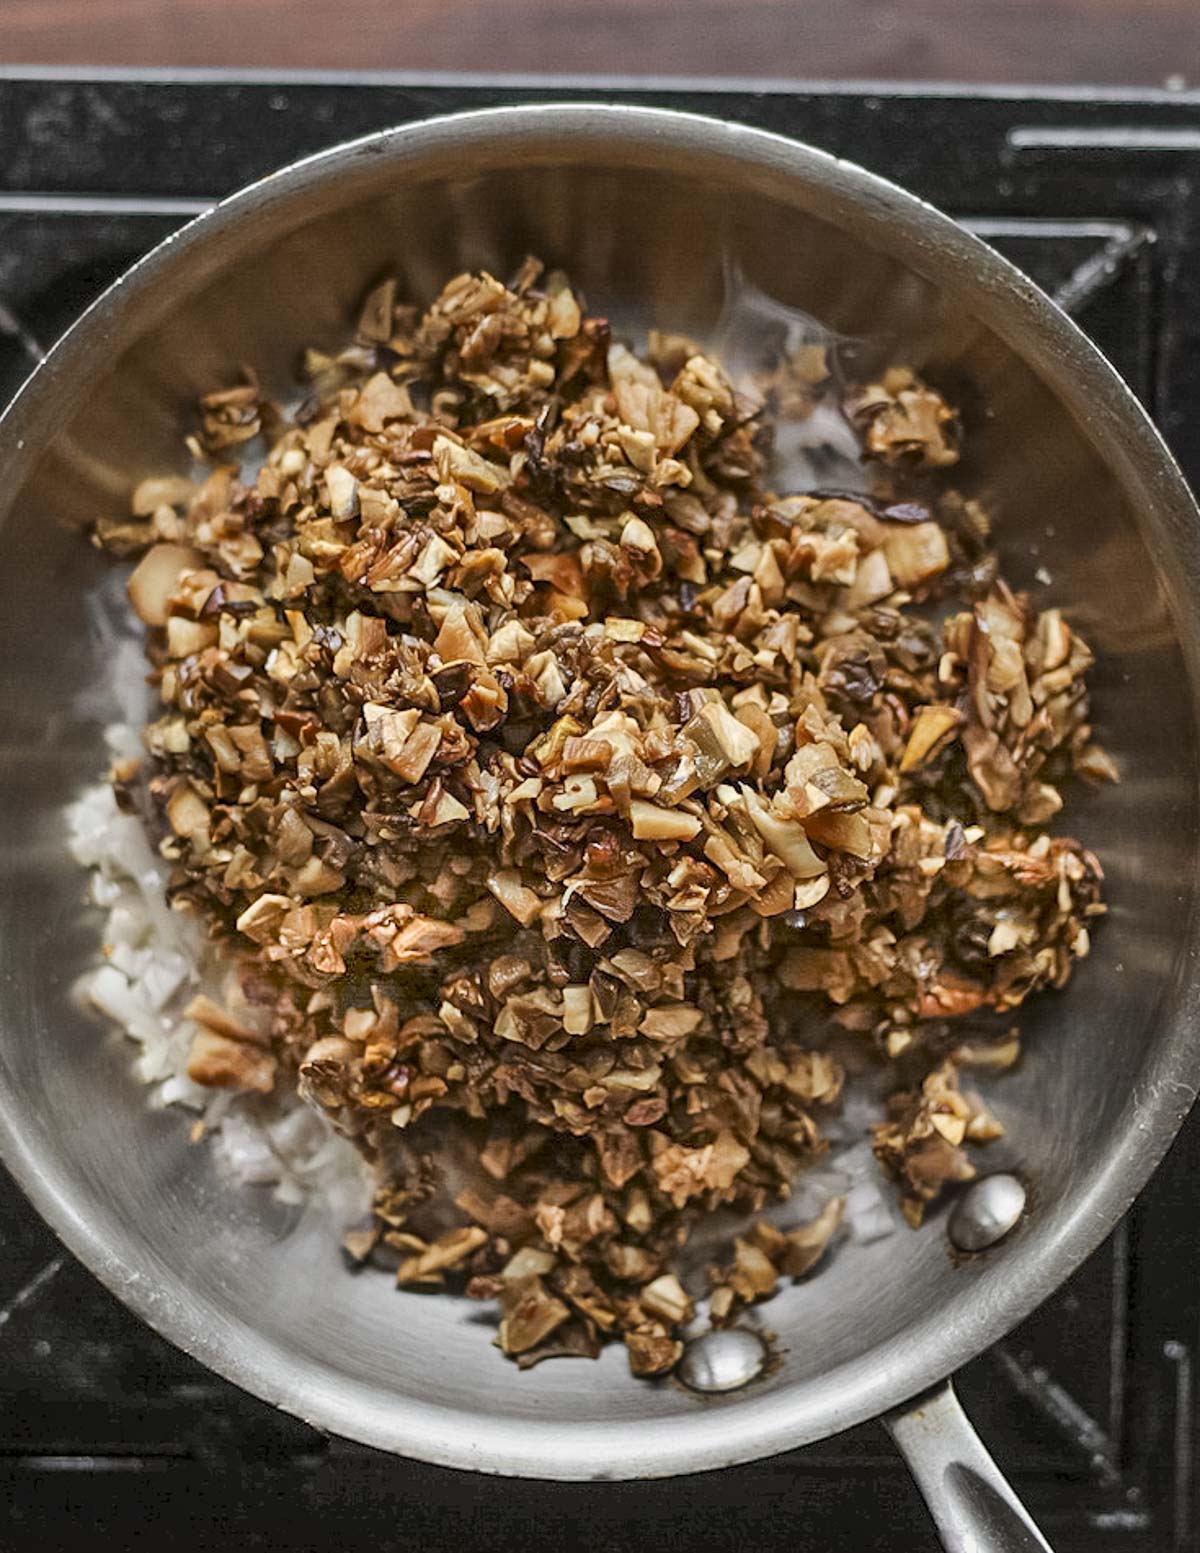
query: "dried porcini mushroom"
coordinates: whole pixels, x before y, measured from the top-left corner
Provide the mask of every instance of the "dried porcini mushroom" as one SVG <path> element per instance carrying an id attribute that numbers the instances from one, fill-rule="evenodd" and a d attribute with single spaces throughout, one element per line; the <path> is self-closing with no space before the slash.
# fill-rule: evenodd
<path id="1" fill-rule="evenodd" d="M 841 1225 L 845 1206 L 843 1198 L 830 1198 L 815 1219 L 785 1231 L 767 1220 L 756 1220 L 744 1238 L 735 1238 L 732 1264 L 709 1268 L 710 1306 L 714 1325 L 726 1325 L 742 1307 L 771 1298 L 778 1290 L 781 1278 L 798 1279 L 807 1276 L 819 1263 Z"/>
<path id="2" fill-rule="evenodd" d="M 206 559 L 198 549 L 171 543 L 153 544 L 144 554 L 128 579 L 127 589 L 130 600 L 140 619 L 147 625 L 162 627 L 167 621 L 171 596 L 186 572 L 203 567 Z"/>
<path id="3" fill-rule="evenodd" d="M 849 415 L 863 433 L 866 452 L 891 464 L 911 462 L 937 470 L 958 462 L 958 422 L 956 414 L 937 391 L 926 385 L 907 367 L 891 367 L 880 381 L 855 392 L 846 404 Z"/>
<path id="4" fill-rule="evenodd" d="M 589 314 L 567 278 L 528 261 L 508 285 L 486 272 L 455 276 L 422 314 L 385 278 L 364 302 L 355 344 L 338 356 L 308 355 L 313 395 L 291 420 L 265 402 L 254 378 L 205 397 L 198 443 L 219 459 L 266 428 L 273 442 L 255 474 L 218 461 L 204 480 L 147 479 L 133 495 L 133 521 L 98 524 L 96 542 L 139 559 L 128 590 L 149 637 L 163 714 L 147 729 L 139 799 L 174 874 L 171 889 L 241 959 L 259 1013 L 197 997 L 191 1078 L 259 1095 L 288 1082 L 365 1152 L 379 1176 L 373 1218 L 346 1241 L 356 1260 L 390 1254 L 402 1286 L 458 1289 L 500 1305 L 499 1348 L 523 1366 L 623 1339 L 634 1375 L 661 1375 L 675 1364 L 695 1300 L 673 1268 L 696 1219 L 722 1203 L 759 1214 L 824 1147 L 821 1119 L 840 1103 L 844 1068 L 813 1036 L 820 1010 L 898 1077 L 873 1147 L 912 1222 L 1001 1125 L 957 1070 L 1015 1061 L 1017 1036 L 947 1035 L 953 1020 L 1011 1014 L 1032 991 L 1065 984 L 1099 914 L 1100 866 L 1077 842 L 1043 833 L 1070 776 L 1116 777 L 1087 720 L 1088 649 L 1057 609 L 1040 614 L 984 568 L 938 627 L 918 601 L 948 595 L 962 575 L 964 513 L 980 558 L 988 527 L 979 505 L 928 488 L 957 458 L 963 429 L 944 397 L 900 366 L 843 403 L 872 463 L 873 493 L 776 494 L 767 485 L 765 404 L 802 416 L 841 390 L 825 348 L 807 348 L 745 386 L 683 336 L 657 336 L 644 360 Z M 811 1222 L 783 1229 L 756 1218 L 711 1277 L 714 1321 L 815 1270 L 842 1221 L 837 1198 Z"/>

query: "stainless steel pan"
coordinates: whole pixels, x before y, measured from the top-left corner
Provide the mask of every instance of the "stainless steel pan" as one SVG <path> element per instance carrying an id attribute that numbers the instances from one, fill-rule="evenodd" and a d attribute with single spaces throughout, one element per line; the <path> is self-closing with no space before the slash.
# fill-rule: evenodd
<path id="1" fill-rule="evenodd" d="M 934 210 L 861 170 L 781 138 L 716 121 L 625 107 L 561 106 L 466 114 L 382 134 L 307 160 L 242 192 L 168 241 L 108 292 L 56 348 L 0 423 L 4 565 L 0 577 L 0 807 L 7 834 L 0 894 L 0 1153 L 36 1205 L 81 1259 L 159 1331 L 241 1386 L 321 1427 L 404 1455 L 481 1471 L 569 1479 L 663 1475 L 713 1468 L 798 1446 L 885 1412 L 953 1549 L 1042 1547 L 946 1390 L 929 1390 L 1030 1312 L 1105 1235 L 1146 1180 L 1190 1106 L 1200 1065 L 1196 990 L 1198 514 L 1175 466 L 1130 393 L 1079 331 L 1017 272 Z M 762 294 L 812 315 L 874 357 L 910 360 L 959 385 L 970 427 L 963 479 L 991 502 L 1008 571 L 1067 609 L 1099 650 L 1096 706 L 1125 782 L 1075 804 L 1071 823 L 1103 856 L 1113 913 L 1070 991 L 1029 1009 L 1025 1063 L 991 1092 L 1010 1129 L 986 1164 L 1017 1169 L 1031 1187 L 1031 1211 L 998 1248 L 953 1264 L 940 1216 L 923 1231 L 840 1251 L 815 1278 L 783 1293 L 761 1312 L 778 1336 L 779 1364 L 747 1388 L 704 1400 L 675 1385 L 633 1383 L 621 1354 L 521 1373 L 495 1356 L 489 1331 L 463 1302 L 396 1296 L 386 1279 L 343 1274 L 332 1224 L 226 1188 L 177 1115 L 148 1111 L 128 1072 L 128 1053 L 73 1008 L 69 987 L 96 944 L 77 872 L 65 855 L 61 806 L 103 763 L 99 728 L 112 711 L 105 643 L 94 635 L 88 601 L 105 571 L 78 527 L 124 500 L 135 479 L 179 462 L 179 422 L 193 396 L 249 361 L 284 388 L 300 342 L 335 342 L 365 284 L 392 267 L 415 297 L 428 296 L 453 269 L 484 263 L 504 274 L 529 250 L 569 267 L 595 305 L 626 330 L 657 323 L 705 337 L 716 327 L 730 259 Z"/>

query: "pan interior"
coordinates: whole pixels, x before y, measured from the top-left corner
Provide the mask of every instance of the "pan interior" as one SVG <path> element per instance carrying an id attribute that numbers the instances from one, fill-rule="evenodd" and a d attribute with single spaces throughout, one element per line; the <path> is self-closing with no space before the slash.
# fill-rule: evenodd
<path id="1" fill-rule="evenodd" d="M 764 1453 L 832 1432 L 907 1394 L 987 1341 L 1065 1274 L 1062 1245 L 1077 1259 L 1123 1207 L 1113 1170 L 1137 1185 L 1188 1097 L 1168 1094 L 1189 1015 L 1182 975 L 1188 953 L 1196 829 L 1193 683 L 1180 596 L 1194 559 L 1173 523 L 1187 506 L 1170 467 L 1093 358 L 998 271 L 978 279 L 932 216 L 768 137 L 661 123 L 667 116 L 563 110 L 495 117 L 487 132 L 411 131 L 305 170 L 203 223 L 88 319 L 0 429 L 7 465 L 0 599 L 0 806 L 9 834 L 0 891 L 0 1107 L 8 1157 L 37 1203 L 97 1271 L 164 1332 L 252 1390 L 338 1432 L 447 1464 L 570 1477 L 681 1471 Z M 633 1383 L 621 1352 L 519 1372 L 498 1358 L 479 1306 L 394 1292 L 385 1276 L 348 1277 L 337 1252 L 338 1226 L 223 1186 L 204 1148 L 189 1147 L 184 1114 L 151 1112 L 129 1072 L 129 1054 L 72 1006 L 70 985 L 95 949 L 97 925 L 65 847 L 61 807 L 104 766 L 101 726 L 115 714 L 109 656 L 88 621 L 106 569 L 79 531 L 99 511 L 117 509 L 140 476 L 182 465 L 179 426 L 190 400 L 252 362 L 271 386 L 287 392 L 300 345 L 338 342 L 368 284 L 392 270 L 411 299 L 426 300 L 453 272 L 482 264 L 505 276 L 530 251 L 569 271 L 621 334 L 656 327 L 727 339 L 731 273 L 749 295 L 856 344 L 859 361 L 902 360 L 929 371 L 968 405 L 968 453 L 961 484 L 990 503 L 1007 574 L 1067 611 L 1097 649 L 1096 720 L 1124 775 L 1119 788 L 1073 793 L 1068 824 L 1101 854 L 1113 913 L 1068 993 L 1039 999 L 1022 1019 L 1029 1052 L 1019 1072 L 983 1088 L 1010 1130 L 985 1163 L 1019 1168 L 1033 1184 L 1034 1215 L 1005 1252 L 953 1268 L 941 1225 L 840 1251 L 817 1276 L 762 1309 L 783 1361 L 748 1392 L 702 1403 L 673 1385 Z"/>

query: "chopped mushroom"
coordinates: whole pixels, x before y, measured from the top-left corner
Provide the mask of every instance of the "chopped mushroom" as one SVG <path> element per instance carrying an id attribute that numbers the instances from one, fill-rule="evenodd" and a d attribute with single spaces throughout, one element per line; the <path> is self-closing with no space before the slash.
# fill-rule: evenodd
<path id="1" fill-rule="evenodd" d="M 193 1040 L 188 1059 L 187 1074 L 192 1081 L 205 1087 L 268 1094 L 274 1089 L 277 1063 L 275 1056 L 256 1043 L 227 1037 L 206 1026 L 200 1026 Z"/>
<path id="2" fill-rule="evenodd" d="M 586 310 L 568 278 L 529 259 L 507 283 L 485 272 L 455 276 L 422 312 L 387 278 L 368 295 L 348 349 L 306 357 L 312 391 L 294 416 L 268 404 L 254 378 L 206 396 L 190 450 L 214 455 L 206 479 L 151 478 L 134 491 L 132 520 L 99 522 L 96 542 L 139 560 L 129 582 L 161 702 L 140 767 L 115 776 L 171 870 L 170 892 L 238 961 L 246 995 L 191 1000 L 193 1080 L 259 1096 L 288 1083 L 359 1148 L 377 1173 L 373 1220 L 346 1241 L 356 1260 L 392 1258 L 400 1284 L 498 1302 L 498 1347 L 522 1366 L 623 1340 L 634 1375 L 662 1375 L 676 1363 L 694 1300 L 678 1278 L 679 1253 L 702 1216 L 721 1206 L 748 1216 L 710 1280 L 715 1323 L 816 1269 L 839 1232 L 842 1202 L 787 1230 L 758 1217 L 827 1146 L 822 1127 L 857 1065 L 874 1061 L 895 1091 L 872 1137 L 912 1223 L 1003 1126 L 984 1099 L 959 1087 L 959 1067 L 1004 1068 L 1017 1059 L 1013 1012 L 1038 989 L 1063 987 L 1090 949 L 1102 910 L 1100 864 L 1081 844 L 1041 828 L 1069 802 L 1071 777 L 1117 779 L 1089 721 L 1090 651 L 1060 610 L 1038 611 L 998 579 L 983 508 L 943 485 L 965 437 L 954 407 L 904 365 L 848 393 L 826 347 L 807 347 L 735 388 L 719 362 L 684 337 L 657 335 L 643 359 Z M 798 417 L 846 411 L 871 465 L 871 495 L 771 490 L 767 405 Z M 271 444 L 256 470 L 228 452 L 262 432 Z M 825 1030 L 862 1048 L 854 1063 L 826 1050 Z"/>
<path id="3" fill-rule="evenodd" d="M 187 572 L 204 566 L 206 560 L 199 550 L 178 544 L 163 543 L 154 545 L 146 551 L 129 577 L 127 588 L 130 601 L 139 617 L 146 625 L 161 627 L 166 624 L 169 613 L 169 601 L 183 575 Z"/>

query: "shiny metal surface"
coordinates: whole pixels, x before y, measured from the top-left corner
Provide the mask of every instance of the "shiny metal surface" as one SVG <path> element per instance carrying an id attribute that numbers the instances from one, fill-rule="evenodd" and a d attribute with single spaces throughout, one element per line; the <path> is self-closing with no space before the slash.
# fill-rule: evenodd
<path id="1" fill-rule="evenodd" d="M 905 1457 L 935 1520 L 945 1553 L 1051 1553 L 1051 1549 L 980 1440 L 963 1411 L 949 1382 L 900 1411 L 887 1415 L 883 1421 L 898 1448 Z"/>
<path id="2" fill-rule="evenodd" d="M 688 1342 L 675 1372 L 680 1380 L 694 1391 L 706 1394 L 726 1393 L 740 1389 L 759 1376 L 765 1367 L 768 1355 L 762 1339 L 754 1332 L 741 1328 L 711 1329 Z"/>
<path id="3" fill-rule="evenodd" d="M 954 1203 L 948 1218 L 947 1233 L 952 1244 L 960 1251 L 977 1252 L 995 1246 L 1013 1230 L 1025 1209 L 1028 1194 L 1023 1184 L 1015 1175 L 1002 1172 L 980 1178 L 967 1186 Z"/>
<path id="4" fill-rule="evenodd" d="M 0 805 L 7 837 L 0 891 L 0 1153 L 43 1214 L 108 1285 L 165 1335 L 246 1388 L 330 1431 L 445 1465 L 558 1478 L 639 1476 L 700 1470 L 779 1451 L 845 1428 L 924 1390 L 1021 1319 L 1103 1238 L 1150 1173 L 1193 1099 L 1200 1062 L 1195 957 L 1198 514 L 1161 442 L 1124 387 L 1079 332 L 1010 266 L 931 209 L 862 171 L 790 142 L 742 127 L 641 109 L 587 106 L 507 110 L 427 122 L 319 155 L 224 202 L 135 267 L 57 347 L 1 422 Z M 395 1294 L 387 1279 L 344 1275 L 331 1224 L 225 1188 L 179 1114 L 148 1111 L 129 1073 L 129 1055 L 73 1007 L 69 984 L 95 948 L 96 927 L 64 847 L 61 805 L 104 764 L 99 729 L 114 712 L 107 642 L 89 606 L 106 568 L 77 531 L 102 508 L 119 507 L 140 475 L 182 463 L 178 422 L 193 396 L 253 361 L 273 388 L 288 385 L 298 344 L 337 341 L 367 283 L 390 267 L 414 297 L 427 297 L 454 268 L 484 263 L 505 274 L 530 249 L 568 267 L 620 330 L 662 325 L 713 338 L 732 262 L 758 291 L 859 343 L 859 361 L 905 358 L 961 391 L 971 435 L 962 480 L 991 501 L 1008 572 L 1069 611 L 1098 648 L 1097 712 L 1126 780 L 1075 802 L 1070 821 L 1103 855 L 1113 910 L 1084 975 L 1028 1012 L 1023 1067 L 984 1090 L 1010 1130 L 988 1157 L 991 1169 L 1019 1167 L 1036 1189 L 1036 1209 L 1003 1254 L 952 1266 L 939 1228 L 846 1248 L 769 1306 L 782 1361 L 747 1390 L 707 1398 L 631 1381 L 622 1353 L 522 1372 L 499 1361 L 474 1304 Z"/>

